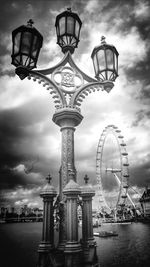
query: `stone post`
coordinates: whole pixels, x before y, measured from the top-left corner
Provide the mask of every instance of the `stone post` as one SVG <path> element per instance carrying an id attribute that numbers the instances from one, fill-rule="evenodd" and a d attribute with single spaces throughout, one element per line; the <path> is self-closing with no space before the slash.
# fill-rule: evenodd
<path id="1" fill-rule="evenodd" d="M 38 265 L 36 266 L 41 267 L 48 267 L 50 262 L 50 253 L 54 248 L 54 227 L 53 204 L 53 200 L 54 198 L 57 194 L 54 188 L 50 183 L 51 177 L 49 174 L 47 178 L 48 182 L 44 187 L 40 195 L 43 199 L 43 223 L 42 236 L 42 240 L 39 245 L 38 250 L 39 256 Z"/>
<path id="2" fill-rule="evenodd" d="M 67 214 L 66 223 L 66 227 L 67 231 L 66 232 L 66 236 L 67 240 L 66 241 L 64 253 L 65 253 L 65 267 L 67 267 L 80 266 L 81 256 L 81 245 L 78 240 L 78 220 L 77 207 L 77 203 L 78 195 L 79 195 L 81 191 L 79 186 L 74 180 L 74 173 L 71 171 L 69 171 L 70 175 L 70 179 L 63 191 L 63 192 L 66 197 L 66 205 L 67 209 L 66 216 Z"/>
<path id="3" fill-rule="evenodd" d="M 87 175 L 85 175 L 84 179 L 85 181 L 85 185 L 81 187 L 82 206 L 82 243 L 84 259 L 84 263 L 92 263 L 95 261 L 96 257 L 96 243 L 93 236 L 93 228 L 92 209 L 92 198 L 95 194 L 95 192 L 92 187 L 92 186 L 88 184 L 88 181 L 89 179 Z"/>

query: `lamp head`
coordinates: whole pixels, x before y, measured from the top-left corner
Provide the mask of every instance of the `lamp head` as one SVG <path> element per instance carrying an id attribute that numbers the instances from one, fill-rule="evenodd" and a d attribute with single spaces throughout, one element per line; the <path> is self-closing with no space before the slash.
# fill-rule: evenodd
<path id="1" fill-rule="evenodd" d="M 78 15 L 77 14 L 72 12 L 71 9 L 72 8 L 67 8 L 67 10 L 63 12 L 56 17 L 55 28 L 56 26 L 57 40 L 57 44 L 62 48 L 62 52 L 65 53 L 68 51 L 70 51 L 72 54 L 77 46 L 78 46 L 80 31 L 82 23 Z"/>
<path id="2" fill-rule="evenodd" d="M 114 82 L 118 75 L 118 56 L 119 54 L 115 47 L 106 43 L 105 38 L 103 35 L 101 38 L 101 44 L 93 49 L 92 55 L 91 55 L 93 62 L 95 72 L 95 76 L 98 80 L 103 81 L 109 81 Z"/>
<path id="3" fill-rule="evenodd" d="M 42 47 L 43 39 L 42 35 L 41 35 L 37 29 L 33 27 L 33 22 L 31 19 L 27 22 L 27 26 L 23 25 L 19 27 L 12 32 L 12 45 L 13 43 L 12 50 L 12 56 L 11 54 L 12 59 L 12 63 L 16 68 L 17 66 L 16 72 L 22 80 L 23 79 L 27 76 L 28 71 L 36 67 L 36 65 L 41 47 Z"/>

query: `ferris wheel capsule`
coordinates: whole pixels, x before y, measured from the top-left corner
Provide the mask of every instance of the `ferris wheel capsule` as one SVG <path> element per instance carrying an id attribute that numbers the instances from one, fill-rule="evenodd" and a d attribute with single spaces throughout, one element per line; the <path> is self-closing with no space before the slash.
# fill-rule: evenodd
<path id="1" fill-rule="evenodd" d="M 129 154 L 127 152 L 123 152 L 122 154 L 123 156 L 127 156 Z"/>
<path id="2" fill-rule="evenodd" d="M 118 138 L 122 139 L 125 138 L 121 135 L 119 135 Z"/>
<path id="3" fill-rule="evenodd" d="M 123 146 L 126 146 L 126 143 L 122 143 L 119 145 Z"/>

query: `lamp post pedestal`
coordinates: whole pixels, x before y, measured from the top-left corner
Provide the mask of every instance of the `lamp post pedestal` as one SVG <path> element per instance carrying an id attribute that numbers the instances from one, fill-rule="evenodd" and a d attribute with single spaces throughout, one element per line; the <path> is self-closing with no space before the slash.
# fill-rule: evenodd
<path id="1" fill-rule="evenodd" d="M 82 245 L 83 251 L 84 263 L 89 264 L 93 263 L 96 259 L 96 243 L 93 236 L 93 228 L 92 209 L 92 198 L 95 194 L 95 192 L 92 188 L 92 186 L 88 184 L 88 181 L 89 179 L 86 174 L 84 179 L 85 181 L 85 185 L 81 187 L 82 206 Z"/>
<path id="2" fill-rule="evenodd" d="M 60 175 L 59 188 L 59 194 L 61 203 L 60 208 L 60 215 L 59 236 L 59 242 L 58 249 L 63 250 L 64 250 L 66 241 L 66 233 L 67 217 L 66 213 L 67 213 L 64 195 L 63 190 L 66 185 L 69 181 L 69 170 L 73 170 L 74 176 L 73 178 L 76 182 L 76 171 L 74 161 L 74 138 L 75 126 L 79 125 L 83 118 L 83 117 L 79 112 L 77 109 L 69 108 L 63 108 L 59 110 L 54 113 L 53 118 L 54 123 L 61 127 L 62 138 L 61 159 Z"/>
<path id="3" fill-rule="evenodd" d="M 65 187 L 63 191 L 63 192 L 66 197 L 66 224 L 67 228 L 66 235 L 67 240 L 66 241 L 64 253 L 65 253 L 65 266 L 67 267 L 80 266 L 81 260 L 81 254 L 82 250 L 81 249 L 81 245 L 78 240 L 78 223 L 77 204 L 77 200 L 79 195 L 81 191 L 79 186 L 73 179 L 73 174 L 70 180 Z"/>
<path id="4" fill-rule="evenodd" d="M 50 174 L 48 178 L 48 183 L 44 187 L 40 195 L 43 199 L 44 206 L 43 209 L 44 210 L 43 219 L 42 239 L 42 240 L 39 245 L 38 249 L 39 257 L 37 266 L 40 267 L 48 267 L 48 262 L 52 261 L 50 259 L 50 254 L 54 249 L 54 225 L 53 206 L 53 200 L 57 193 L 52 185 L 50 185 L 50 178 L 51 180 Z"/>

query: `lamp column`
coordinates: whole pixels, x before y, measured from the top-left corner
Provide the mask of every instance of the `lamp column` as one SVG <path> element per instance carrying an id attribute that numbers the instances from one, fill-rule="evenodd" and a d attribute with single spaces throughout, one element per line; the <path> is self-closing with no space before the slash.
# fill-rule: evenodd
<path id="1" fill-rule="evenodd" d="M 66 241 L 66 228 L 67 220 L 65 198 L 63 192 L 63 190 L 66 185 L 69 181 L 70 180 L 69 175 L 69 170 L 72 170 L 74 174 L 73 178 L 76 183 L 76 172 L 74 160 L 74 136 L 75 126 L 79 125 L 83 118 L 83 117 L 80 113 L 76 108 L 70 108 L 66 107 L 68 108 L 63 108 L 59 110 L 57 110 L 53 116 L 53 121 L 62 128 L 60 129 L 62 136 L 61 161 L 60 174 L 59 189 L 59 193 L 61 202 L 60 211 L 60 216 L 59 237 L 59 242 L 58 249 L 63 250 L 64 250 L 65 245 Z"/>
<path id="2" fill-rule="evenodd" d="M 44 212 L 43 217 L 43 223 L 42 236 L 42 240 L 39 245 L 38 252 L 39 254 L 38 267 L 46 267 L 48 262 L 50 261 L 50 253 L 54 248 L 54 225 L 53 206 L 53 202 L 54 196 L 55 198 L 57 194 L 55 189 L 54 188 L 50 183 L 51 177 L 49 174 L 47 178 L 48 182 L 44 187 L 40 195 L 43 199 L 44 206 L 43 209 Z"/>
<path id="3" fill-rule="evenodd" d="M 93 262 L 96 258 L 96 243 L 93 236 L 93 228 L 92 209 L 92 198 L 95 194 L 95 192 L 90 184 L 88 184 L 88 181 L 89 179 L 87 175 L 86 174 L 84 178 L 85 182 L 85 185 L 81 187 L 82 206 L 82 242 L 84 259 L 84 263 L 93 263 Z"/>

